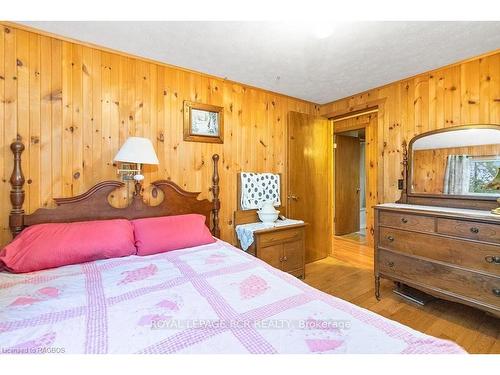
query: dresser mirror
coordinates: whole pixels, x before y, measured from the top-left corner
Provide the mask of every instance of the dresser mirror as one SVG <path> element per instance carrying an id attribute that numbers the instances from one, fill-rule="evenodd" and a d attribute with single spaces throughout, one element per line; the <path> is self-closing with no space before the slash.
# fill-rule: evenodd
<path id="1" fill-rule="evenodd" d="M 486 208 L 491 205 L 488 201 L 495 202 L 500 196 L 500 125 L 477 125 L 460 126 L 433 131 L 421 134 L 413 138 L 409 144 L 407 154 L 408 161 L 406 167 L 406 190 L 403 195 L 414 203 L 435 205 L 445 199 L 449 206 L 477 208 L 482 207 Z M 458 202 L 451 202 L 454 198 Z"/>

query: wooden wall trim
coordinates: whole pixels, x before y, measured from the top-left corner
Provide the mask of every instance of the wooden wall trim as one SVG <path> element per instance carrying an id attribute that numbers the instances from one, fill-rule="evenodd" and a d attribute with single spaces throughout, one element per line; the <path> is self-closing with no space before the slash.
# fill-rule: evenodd
<path id="1" fill-rule="evenodd" d="M 326 117 L 335 121 L 339 121 L 344 120 L 349 117 L 361 116 L 368 112 L 379 110 L 379 106 L 380 108 L 385 103 L 385 99 L 369 100 L 366 103 L 354 105 L 348 108 L 344 108 L 337 110 L 325 113 L 321 113 L 321 109 L 323 106 L 320 107 L 320 112 L 322 116 Z"/>
<path id="2" fill-rule="evenodd" d="M 376 107 L 372 109 L 367 109 L 362 111 L 362 112 L 351 113 L 347 113 L 343 115 L 338 116 L 331 118 L 334 121 L 341 121 L 346 120 L 357 117 L 374 113 L 378 112 L 378 107 Z"/>

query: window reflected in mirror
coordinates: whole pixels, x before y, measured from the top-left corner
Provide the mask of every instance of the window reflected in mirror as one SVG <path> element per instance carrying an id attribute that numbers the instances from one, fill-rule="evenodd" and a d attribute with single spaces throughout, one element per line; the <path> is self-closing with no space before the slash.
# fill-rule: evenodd
<path id="1" fill-rule="evenodd" d="M 419 194 L 438 194 L 470 196 L 500 196 L 500 130 L 493 128 L 482 128 L 479 124 L 476 128 L 460 129 L 428 134 L 416 139 L 411 146 L 411 192 Z"/>

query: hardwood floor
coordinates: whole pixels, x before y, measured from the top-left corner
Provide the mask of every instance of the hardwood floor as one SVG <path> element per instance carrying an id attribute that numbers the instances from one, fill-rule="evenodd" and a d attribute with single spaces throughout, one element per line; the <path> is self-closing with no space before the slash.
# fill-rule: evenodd
<path id="1" fill-rule="evenodd" d="M 366 236 L 361 234 L 359 233 L 361 232 L 357 232 L 348 234 L 334 237 L 334 242 L 335 240 L 335 239 L 340 240 L 344 240 L 348 241 L 353 242 L 356 244 L 361 244 L 366 245 L 367 243 Z"/>
<path id="2" fill-rule="evenodd" d="M 381 280 L 381 301 L 377 301 L 374 295 L 373 260 L 373 249 L 351 238 L 345 239 L 336 237 L 333 243 L 333 256 L 306 265 L 306 283 L 329 294 L 336 296 L 427 334 L 456 342 L 470 353 L 500 353 L 500 319 L 494 318 L 479 310 L 463 305 L 436 299 L 422 307 L 404 300 L 393 293 L 394 283 L 387 280 Z"/>

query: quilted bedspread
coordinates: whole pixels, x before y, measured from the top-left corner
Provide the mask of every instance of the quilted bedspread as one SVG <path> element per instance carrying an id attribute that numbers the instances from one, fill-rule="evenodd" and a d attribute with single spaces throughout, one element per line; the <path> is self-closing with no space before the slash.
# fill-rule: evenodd
<path id="1" fill-rule="evenodd" d="M 9 353 L 464 353 L 463 349 L 451 342 L 430 337 L 347 302 L 316 290 L 297 279 L 276 269 L 222 241 L 213 244 L 142 257 L 136 256 L 98 261 L 20 275 L 0 273 L 0 353 Z"/>

